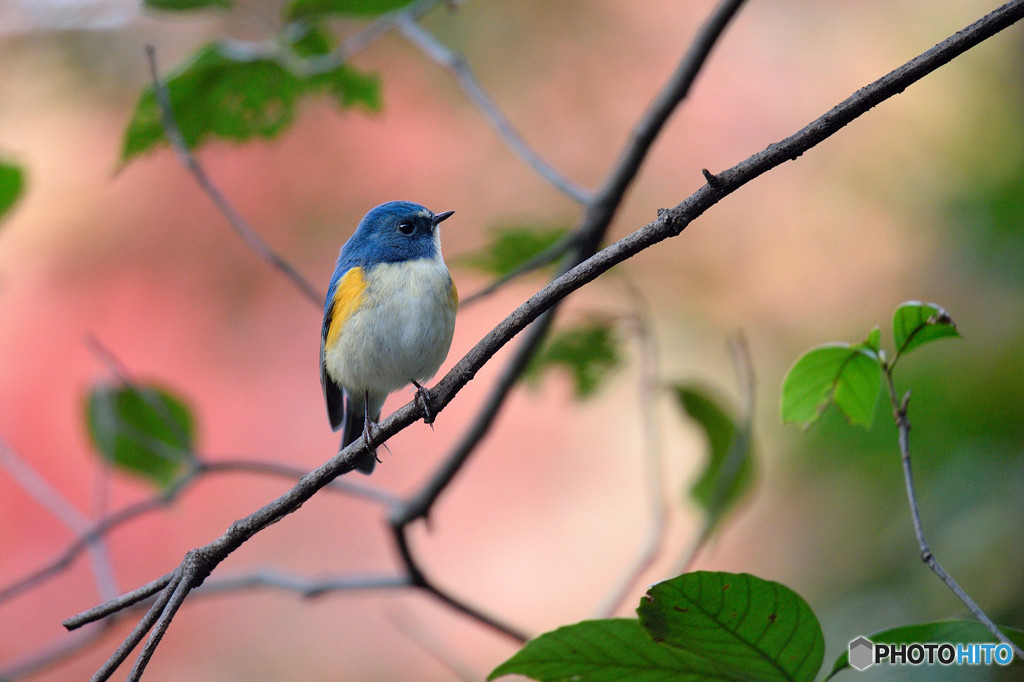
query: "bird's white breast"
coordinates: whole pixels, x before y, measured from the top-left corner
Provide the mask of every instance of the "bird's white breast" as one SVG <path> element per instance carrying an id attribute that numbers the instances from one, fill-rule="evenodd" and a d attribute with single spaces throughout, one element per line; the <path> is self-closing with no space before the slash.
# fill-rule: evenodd
<path id="1" fill-rule="evenodd" d="M 377 264 L 365 270 L 366 285 L 361 304 L 344 323 L 336 344 L 325 353 L 326 366 L 333 379 L 350 392 L 384 394 L 397 390 L 412 380 L 423 383 L 435 374 L 447 355 L 454 331 L 455 307 L 450 274 L 441 259 L 418 259 L 410 261 Z"/>

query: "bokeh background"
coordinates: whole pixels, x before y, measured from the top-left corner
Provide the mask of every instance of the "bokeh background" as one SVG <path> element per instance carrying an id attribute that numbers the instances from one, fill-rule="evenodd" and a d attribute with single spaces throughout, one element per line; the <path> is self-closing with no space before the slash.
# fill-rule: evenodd
<path id="1" fill-rule="evenodd" d="M 890 344 L 891 311 L 907 298 L 934 301 L 949 309 L 965 338 L 926 347 L 899 367 L 898 387 L 911 389 L 912 442 L 925 527 L 937 557 L 997 622 L 1024 626 L 1024 238 L 1024 33 L 1019 25 L 994 38 L 868 114 L 817 148 L 741 189 L 675 239 L 649 250 L 569 299 L 560 321 L 631 314 L 635 286 L 649 306 L 663 381 L 698 381 L 737 405 L 740 398 L 724 339 L 741 329 L 749 342 L 757 379 L 757 484 L 695 565 L 777 579 L 804 595 L 823 621 L 827 665 L 856 636 L 895 625 L 964 616 L 963 607 L 920 562 L 904 497 L 894 427 L 883 404 L 869 433 L 830 414 L 806 434 L 778 422 L 778 386 L 798 353 L 827 340 L 859 341 L 877 324 Z M 111 373 L 86 341 L 95 337 L 134 375 L 184 395 L 198 416 L 200 449 L 206 457 L 271 459 L 311 469 L 333 454 L 337 441 L 325 418 L 316 365 L 321 312 L 245 247 L 166 148 L 118 168 L 119 140 L 147 76 L 143 45 L 153 43 L 165 72 L 211 38 L 266 38 L 280 13 L 276 2 L 241 2 L 235 12 L 174 15 L 143 12 L 131 0 L 1 0 L 0 10 L 0 155 L 27 168 L 28 191 L 0 227 L 0 437 L 68 502 L 89 517 L 154 495 L 146 483 L 101 467 L 83 427 L 83 396 Z M 591 617 L 641 548 L 649 523 L 643 476 L 643 412 L 655 413 L 673 510 L 660 558 L 635 586 L 622 613 L 628 614 L 648 583 L 670 576 L 701 521 L 684 491 L 700 467 L 705 442 L 666 394 L 647 404 L 638 402 L 639 345 L 623 323 L 624 362 L 592 400 L 575 401 L 568 377 L 556 374 L 514 393 L 489 436 L 413 539 L 428 575 L 455 594 L 532 633 Z M 579 209 L 513 157 L 448 76 L 397 35 L 387 35 L 354 61 L 382 76 L 384 108 L 373 115 L 309 100 L 292 128 L 272 142 L 206 145 L 198 157 L 240 212 L 307 277 L 325 289 L 338 249 L 367 208 L 397 197 L 458 213 L 444 225 L 448 259 L 484 247 L 494 226 L 513 223 L 572 225 Z M 703 184 L 700 168 L 721 170 L 793 132 L 859 88 L 995 7 L 994 0 L 752 2 L 739 16 L 652 153 L 613 227 L 612 239 L 629 233 Z M 474 2 L 453 11 L 434 10 L 423 23 L 461 53 L 522 134 L 554 165 L 587 187 L 599 183 L 635 123 L 714 2 Z M 460 669 L 480 678 L 515 650 L 513 644 L 421 595 L 402 591 L 342 593 L 305 601 L 286 591 L 256 590 L 188 600 L 150 665 L 148 680 L 450 680 Z M 215 574 L 225 576 L 267 566 L 311 576 L 387 571 L 396 564 L 379 507 L 363 501 L 321 494 L 240 549 Z M 238 473 L 205 479 L 169 509 L 127 524 L 107 538 L 117 586 L 126 591 L 170 570 L 186 552 L 287 489 L 288 481 Z M 83 555 L 56 578 L 0 606 L 0 669 L 64 640 L 60 621 L 102 599 L 89 560 Z M 414 489 L 466 427 L 502 364 L 501 353 L 428 428 L 417 424 L 397 436 L 369 483 L 401 493 Z M 0 471 L 0 586 L 45 564 L 75 537 L 4 471 Z M 461 312 L 447 369 L 544 279 L 532 276 Z M 107 656 L 135 619 L 126 618 L 92 648 L 33 677 L 42 680 L 86 679 Z M 488 282 L 478 271 L 453 269 L 464 297 Z"/>

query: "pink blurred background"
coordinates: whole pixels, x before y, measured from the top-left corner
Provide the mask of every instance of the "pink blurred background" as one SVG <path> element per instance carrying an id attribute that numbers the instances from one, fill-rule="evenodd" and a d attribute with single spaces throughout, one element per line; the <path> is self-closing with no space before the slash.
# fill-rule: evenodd
<path id="1" fill-rule="evenodd" d="M 117 169 L 120 136 L 147 78 L 143 46 L 153 42 L 165 72 L 210 38 L 266 36 L 260 17 L 277 17 L 277 3 L 244 3 L 247 11 L 179 16 L 139 12 L 132 2 L 6 2 L 0 6 L 0 154 L 27 169 L 28 191 L 0 227 L 0 436 L 82 515 L 93 516 L 154 494 L 128 475 L 102 473 L 84 431 L 83 399 L 91 383 L 111 378 L 85 340 L 93 335 L 137 377 L 169 387 L 186 398 L 198 417 L 200 451 L 209 458 L 271 459 L 311 469 L 334 453 L 338 438 L 328 427 L 315 365 L 321 312 L 244 246 L 166 148 Z M 983 282 L 968 291 L 951 261 L 933 198 L 950 192 L 979 168 L 1000 172 L 988 151 L 1004 147 L 1006 122 L 990 104 L 1004 92 L 998 76 L 1022 40 L 1017 28 L 990 41 L 859 120 L 820 147 L 745 187 L 676 238 L 618 268 L 650 302 L 665 380 L 698 380 L 738 399 L 724 338 L 741 327 L 749 340 L 758 377 L 758 482 L 752 495 L 698 561 L 701 568 L 750 572 L 789 584 L 819 609 L 842 580 L 817 578 L 830 549 L 807 539 L 810 526 L 854 520 L 858 507 L 819 488 L 788 452 L 803 436 L 778 424 L 777 386 L 799 350 L 833 339 L 857 340 L 909 297 L 942 301 L 985 353 L 1017 333 L 992 322 L 972 301 L 986 296 L 1019 311 L 1021 300 Z M 635 587 L 622 614 L 628 614 L 648 583 L 665 578 L 701 521 L 682 491 L 700 466 L 704 441 L 666 396 L 653 405 L 637 405 L 638 345 L 626 332 L 627 361 L 593 400 L 575 402 L 566 376 L 551 375 L 536 389 L 517 389 L 489 436 L 415 536 L 415 550 L 435 583 L 532 634 L 590 617 L 640 549 L 648 523 L 642 473 L 641 409 L 656 411 L 673 510 L 662 557 Z M 322 100 L 303 103 L 296 124 L 278 139 L 239 146 L 214 141 L 198 156 L 228 197 L 269 242 L 319 287 L 325 288 L 339 248 L 368 207 L 399 197 L 457 213 L 445 224 L 444 249 L 448 259 L 486 244 L 486 228 L 515 221 L 572 224 L 578 209 L 512 156 L 447 75 L 396 35 L 387 35 L 355 61 L 383 78 L 383 112 L 338 111 Z M 613 227 L 612 239 L 638 228 L 703 184 L 699 169 L 722 170 L 796 130 L 859 88 L 982 15 L 994 2 L 905 0 L 900 2 L 750 3 L 729 30 L 691 94 L 660 139 Z M 560 170 L 588 187 L 600 182 L 640 114 L 674 66 L 713 2 L 479 2 L 429 15 L 424 24 L 461 53 L 527 140 Z M 514 651 L 514 644 L 415 592 L 334 593 L 309 602 L 282 591 L 256 590 L 189 600 L 173 623 L 146 676 L 150 680 L 449 679 L 456 673 L 436 658 L 448 655 L 479 678 Z M 310 576 L 387 571 L 397 565 L 379 507 L 334 495 L 318 495 L 295 514 L 256 537 L 216 570 L 219 577 L 270 566 Z M 170 508 L 121 527 L 107 539 L 118 587 L 127 591 L 172 569 L 186 552 L 289 488 L 288 481 L 227 473 L 204 480 Z M 0 669 L 67 636 L 59 621 L 102 600 L 85 554 L 60 576 L 0 607 Z M 501 367 L 503 352 L 427 427 L 418 423 L 394 438 L 369 483 L 400 493 L 413 490 L 461 434 Z M 65 548 L 74 535 L 0 469 L 0 587 L 27 574 Z M 533 276 L 460 313 L 446 371 L 489 329 L 543 282 Z M 612 274 L 571 298 L 560 318 L 568 323 L 593 312 L 627 313 L 632 303 L 621 278 Z M 86 679 L 135 621 L 134 613 L 91 649 L 36 676 L 40 680 Z M 464 298 L 487 282 L 480 273 L 456 267 L 454 276 Z M 853 635 L 838 616 L 825 622 L 831 653 Z M 888 614 L 893 620 L 921 618 L 912 605 Z M 999 601 L 998 587 L 980 587 L 979 602 Z M 411 399 L 402 393 L 390 398 L 386 412 Z M 970 136 L 980 154 L 963 152 L 962 138 Z M 929 591 L 947 613 L 958 606 Z M 911 556 L 916 551 L 908 534 L 899 544 Z"/>

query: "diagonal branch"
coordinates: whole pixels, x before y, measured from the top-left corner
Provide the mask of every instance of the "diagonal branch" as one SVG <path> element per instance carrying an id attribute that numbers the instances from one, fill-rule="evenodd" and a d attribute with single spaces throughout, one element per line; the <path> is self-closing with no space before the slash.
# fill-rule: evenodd
<path id="1" fill-rule="evenodd" d="M 318 290 L 278 253 L 273 250 L 231 204 L 221 192 L 189 149 L 176 123 L 167 87 L 159 77 L 156 64 L 155 47 L 147 44 L 146 49 L 155 97 L 160 113 L 164 132 L 182 163 L 194 177 L 200 186 L 228 221 L 232 228 L 257 255 L 288 278 L 309 301 L 319 308 L 322 304 L 325 295 Z"/>
<path id="2" fill-rule="evenodd" d="M 512 152 L 550 184 L 578 203 L 586 205 L 590 200 L 590 193 L 566 177 L 534 151 L 526 142 L 499 108 L 477 81 L 464 58 L 451 50 L 409 16 L 403 14 L 398 17 L 397 26 L 404 36 L 435 62 L 449 71 L 456 80 L 464 93 L 481 112 Z"/>
<path id="3" fill-rule="evenodd" d="M 581 222 L 571 237 L 574 243 L 574 250 L 555 282 L 565 279 L 571 272 L 572 266 L 577 266 L 593 256 L 607 232 L 626 191 L 638 173 L 642 161 L 654 140 L 676 107 L 687 94 L 714 46 L 744 0 L 724 0 L 700 30 L 692 46 L 685 53 L 677 69 L 635 126 L 620 158 L 588 205 Z M 392 522 L 410 523 L 418 518 L 426 518 L 430 508 L 451 482 L 488 432 L 509 393 L 544 338 L 552 322 L 557 305 L 567 292 L 552 299 L 551 303 L 544 306 L 544 315 L 530 331 L 506 366 L 479 413 L 461 440 L 400 514 L 392 517 Z"/>
<path id="4" fill-rule="evenodd" d="M 909 391 L 900 399 L 895 388 L 892 375 L 892 363 L 882 368 L 893 411 L 893 415 L 898 431 L 898 443 L 901 459 L 907 497 L 914 530 L 920 550 L 920 558 L 928 567 L 984 626 L 1001 642 L 1010 646 L 1018 659 L 1024 659 L 1024 651 L 1008 638 L 956 581 L 953 577 L 948 574 L 932 552 L 925 538 L 914 483 L 909 446 L 909 435 L 911 427 L 908 415 Z"/>
<path id="5" fill-rule="evenodd" d="M 768 170 L 800 156 L 879 103 L 895 95 L 965 51 L 1024 18 L 1024 0 L 1013 0 L 907 63 L 860 90 L 793 135 L 752 156 L 717 176 L 709 174 L 709 182 L 673 208 L 660 210 L 657 219 L 573 267 L 523 303 L 478 342 L 432 390 L 431 413 L 440 412 L 496 352 L 523 329 L 566 297 L 613 267 L 645 249 L 681 233 L 694 220 L 725 197 Z M 351 470 L 357 457 L 366 452 L 366 444 L 360 439 L 305 476 L 292 489 L 249 516 L 232 524 L 220 538 L 187 554 L 178 572 L 189 566 L 196 586 L 231 552 L 262 529 L 294 511 L 337 476 Z M 396 411 L 379 425 L 376 442 L 382 442 L 426 414 L 419 401 L 413 401 Z M 155 605 L 143 620 L 153 623 L 164 609 Z M 142 639 L 133 635 L 122 645 L 134 647 Z M 170 584 L 160 595 L 165 604 L 171 597 Z M 602 210 L 610 218 L 615 206 L 610 204 Z M 614 183 L 624 190 L 628 183 Z"/>

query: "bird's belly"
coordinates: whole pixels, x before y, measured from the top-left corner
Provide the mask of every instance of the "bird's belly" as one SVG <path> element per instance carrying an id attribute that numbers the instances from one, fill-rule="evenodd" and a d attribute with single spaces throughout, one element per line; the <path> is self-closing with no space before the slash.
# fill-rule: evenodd
<path id="1" fill-rule="evenodd" d="M 434 375 L 447 355 L 454 331 L 455 309 L 450 276 L 442 261 L 430 259 L 395 263 L 378 264 L 367 272 L 363 303 L 345 322 L 336 343 L 325 356 L 327 370 L 334 380 L 349 392 L 383 394 L 397 390 L 411 381 L 424 382 Z"/>

